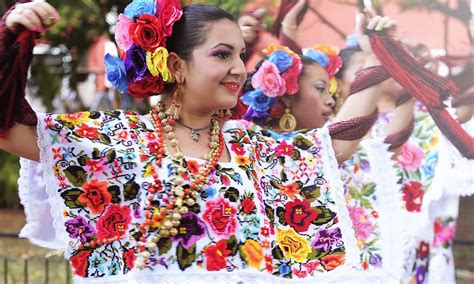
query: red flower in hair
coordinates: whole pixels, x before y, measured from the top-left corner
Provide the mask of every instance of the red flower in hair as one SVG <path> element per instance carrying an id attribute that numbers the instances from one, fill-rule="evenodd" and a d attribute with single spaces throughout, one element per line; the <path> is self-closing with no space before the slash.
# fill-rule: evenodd
<path id="1" fill-rule="evenodd" d="M 157 2 L 157 12 L 161 16 L 159 16 L 161 24 L 162 29 L 164 33 L 164 36 L 168 37 L 171 36 L 173 24 L 180 19 L 183 13 L 181 7 L 180 0 L 162 0 Z"/>
<path id="2" fill-rule="evenodd" d="M 160 46 L 164 47 L 165 42 L 165 38 L 163 32 L 161 28 L 161 24 L 158 18 L 152 15 L 144 14 L 139 17 L 135 22 L 131 24 L 129 32 L 131 36 L 132 41 L 137 45 L 148 51 L 153 52 Z"/>
<path id="3" fill-rule="evenodd" d="M 332 77 L 339 71 L 343 64 L 343 62 L 340 56 L 338 55 L 327 55 L 329 59 L 329 62 L 325 69 L 328 74 L 330 78 Z"/>
<path id="4" fill-rule="evenodd" d="M 132 96 L 141 99 L 149 97 L 154 95 L 158 95 L 163 89 L 164 85 L 163 81 L 159 77 L 147 76 L 140 80 L 136 81 L 132 83 L 128 84 L 128 93 Z"/>
<path id="5" fill-rule="evenodd" d="M 302 71 L 303 66 L 300 58 L 293 57 L 293 62 L 291 66 L 284 72 L 281 75 L 282 79 L 285 81 L 286 85 L 286 93 L 289 95 L 293 95 L 297 93 L 299 89 L 298 80 L 298 78 Z"/>

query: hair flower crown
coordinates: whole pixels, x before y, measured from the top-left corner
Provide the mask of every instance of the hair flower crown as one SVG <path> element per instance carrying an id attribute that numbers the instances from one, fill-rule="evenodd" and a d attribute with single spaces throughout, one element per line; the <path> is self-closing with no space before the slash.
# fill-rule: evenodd
<path id="1" fill-rule="evenodd" d="M 261 119 L 266 120 L 271 119 L 274 115 L 272 109 L 277 104 L 277 98 L 286 95 L 293 95 L 297 93 L 299 89 L 298 84 L 298 78 L 302 71 L 303 67 L 300 57 L 288 47 L 279 45 L 272 44 L 262 51 L 267 57 L 258 65 L 254 74 L 249 79 L 251 84 L 241 98 L 242 103 L 247 105 L 248 109 L 246 113 L 243 117 L 248 120 L 257 120 Z"/>
<path id="2" fill-rule="evenodd" d="M 149 96 L 159 94 L 163 89 L 165 83 L 173 83 L 174 79 L 167 66 L 168 52 L 166 48 L 166 39 L 171 36 L 174 23 L 182 17 L 183 13 L 179 0 L 133 0 L 118 17 L 115 34 L 115 40 L 118 46 L 124 53 L 121 59 L 108 53 L 104 59 L 108 81 L 122 93 L 127 93 L 138 98 L 145 98 Z"/>
<path id="3" fill-rule="evenodd" d="M 340 70 L 343 64 L 342 58 L 339 56 L 340 50 L 337 46 L 330 44 L 317 44 L 312 47 L 303 49 L 303 55 L 310 58 L 322 66 L 328 74 L 330 79 L 329 86 L 329 91 L 332 96 L 337 92 L 338 88 L 338 83 L 335 77 L 336 73 Z"/>

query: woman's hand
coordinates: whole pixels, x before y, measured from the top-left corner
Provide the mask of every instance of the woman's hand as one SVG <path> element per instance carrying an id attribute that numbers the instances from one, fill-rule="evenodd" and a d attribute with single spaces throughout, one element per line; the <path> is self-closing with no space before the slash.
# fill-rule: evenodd
<path id="1" fill-rule="evenodd" d="M 58 22 L 60 18 L 59 14 L 55 8 L 48 3 L 43 0 L 34 0 L 33 2 L 23 3 L 17 4 L 10 14 L 6 17 L 6 24 L 7 28 L 13 32 L 18 32 L 19 28 L 22 26 L 29 30 L 37 32 L 42 32 L 48 28 L 54 26 Z"/>
<path id="2" fill-rule="evenodd" d="M 297 24 L 298 15 L 303 11 L 307 4 L 307 0 L 298 0 L 298 1 L 288 12 L 283 19 L 281 23 L 281 31 L 286 35 L 295 41 L 296 41 L 297 29 L 298 22 Z"/>
<path id="3" fill-rule="evenodd" d="M 258 32 L 263 29 L 262 20 L 263 17 L 266 12 L 266 9 L 258 9 L 250 15 L 245 15 L 239 18 L 238 22 L 242 32 L 246 45 L 250 45 L 254 43 L 258 36 Z"/>
<path id="4" fill-rule="evenodd" d="M 376 15 L 374 11 L 369 9 L 365 9 L 363 14 L 358 14 L 356 21 L 356 26 L 358 37 L 359 44 L 362 50 L 369 53 L 373 53 L 370 43 L 369 37 L 365 34 L 365 30 L 381 31 L 383 30 L 390 36 L 395 38 L 397 33 L 397 22 L 389 17 L 383 17 L 379 15 Z"/>

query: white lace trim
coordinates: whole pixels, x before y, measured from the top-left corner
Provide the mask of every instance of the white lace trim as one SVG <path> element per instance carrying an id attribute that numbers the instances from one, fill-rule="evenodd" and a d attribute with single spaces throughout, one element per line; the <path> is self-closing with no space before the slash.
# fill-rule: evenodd
<path id="1" fill-rule="evenodd" d="M 48 202 L 51 207 L 51 214 L 53 218 L 53 227 L 55 231 L 58 242 L 58 246 L 62 248 L 66 248 L 69 237 L 65 229 L 63 217 L 64 204 L 62 199 L 57 192 L 57 187 L 56 178 L 52 169 L 54 162 L 52 155 L 52 151 L 50 151 L 50 143 L 47 141 L 49 132 L 45 131 L 46 127 L 44 123 L 45 114 L 37 114 L 38 118 L 37 132 L 38 134 L 38 144 L 40 151 L 40 161 L 42 169 L 44 181 L 46 185 L 46 189 L 48 196 Z M 65 258 L 69 259 L 70 255 L 65 251 Z"/>
<path id="2" fill-rule="evenodd" d="M 370 163 L 371 169 L 369 173 L 369 178 L 377 184 L 377 202 L 379 206 L 383 211 L 379 216 L 379 224 L 381 231 L 380 242 L 381 246 L 382 266 L 387 273 L 396 279 L 399 279 L 403 271 L 403 261 L 406 251 L 408 240 L 407 232 L 405 231 L 406 215 L 402 207 L 402 196 L 399 185 L 395 167 L 395 161 L 392 159 L 393 153 L 388 150 L 389 145 L 384 142 L 384 137 L 365 139 L 361 144 L 367 152 Z"/>
<path id="3" fill-rule="evenodd" d="M 26 223 L 19 234 L 19 237 L 26 238 L 32 243 L 39 246 L 54 249 L 58 249 L 62 248 L 56 237 L 55 231 L 52 224 L 53 217 L 51 214 L 51 207 L 48 203 L 48 197 L 46 191 L 46 186 L 43 177 L 40 163 L 22 158 L 20 158 L 20 176 L 18 180 L 20 202 L 23 205 L 26 217 Z"/>
<path id="4" fill-rule="evenodd" d="M 325 153 L 322 158 L 323 160 L 324 170 L 328 177 L 328 179 L 332 185 L 334 192 L 335 201 L 339 216 L 339 224 L 341 229 L 342 235 L 346 237 L 345 248 L 346 246 L 346 261 L 343 268 L 331 271 L 327 274 L 339 274 L 337 279 L 346 276 L 351 277 L 354 272 L 353 267 L 357 266 L 360 251 L 357 246 L 356 242 L 355 233 L 346 204 L 344 193 L 343 183 L 341 177 L 339 167 L 332 144 L 328 128 L 326 127 L 317 130 L 322 143 L 322 147 Z"/>
<path id="5" fill-rule="evenodd" d="M 167 274 L 148 272 L 139 272 L 133 271 L 125 276 L 111 276 L 106 279 L 89 279 L 78 277 L 74 277 L 74 284 L 154 284 L 158 283 L 163 284 L 181 284 L 185 283 L 190 284 L 250 284 L 281 284 L 304 283 L 312 283 L 325 284 L 336 283 L 359 284 L 385 284 L 400 283 L 394 279 L 387 277 L 383 278 L 378 276 L 368 276 L 363 279 L 353 277 L 346 274 L 340 274 L 337 280 L 331 279 L 317 280 L 313 277 L 301 279 L 286 279 L 264 273 L 254 272 L 250 271 L 246 272 L 241 271 L 237 272 L 231 272 L 227 273 L 206 271 L 202 273 L 187 273 L 185 272 L 177 274 L 165 273 Z M 337 273 L 342 273 L 339 269 Z"/>

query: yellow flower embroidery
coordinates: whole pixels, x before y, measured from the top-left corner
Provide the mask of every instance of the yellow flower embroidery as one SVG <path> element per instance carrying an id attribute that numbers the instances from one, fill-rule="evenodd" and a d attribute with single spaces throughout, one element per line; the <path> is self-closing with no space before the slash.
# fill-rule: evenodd
<path id="1" fill-rule="evenodd" d="M 236 156 L 235 160 L 236 160 L 237 163 L 241 166 L 246 166 L 250 164 L 250 160 L 249 157 L 245 156 Z"/>
<path id="2" fill-rule="evenodd" d="M 156 175 L 156 171 L 154 166 L 150 163 L 146 166 L 145 171 L 145 172 L 143 176 L 146 177 L 152 177 L 155 173 Z"/>
<path id="3" fill-rule="evenodd" d="M 79 125 L 90 120 L 90 112 L 79 112 L 75 113 L 69 114 L 64 114 L 58 115 L 58 120 L 70 123 L 74 125 Z"/>
<path id="4" fill-rule="evenodd" d="M 277 229 L 277 241 L 284 254 L 286 258 L 291 258 L 297 262 L 304 262 L 307 256 L 311 251 L 309 245 L 309 241 L 303 237 L 299 235 L 291 228 L 287 229 L 282 229 L 284 230 Z"/>
<path id="5" fill-rule="evenodd" d="M 245 259 L 249 265 L 249 266 L 253 267 L 260 270 L 260 266 L 264 257 L 264 253 L 261 245 L 257 242 L 249 238 L 241 248 L 241 251 Z"/>
<path id="6" fill-rule="evenodd" d="M 169 56 L 167 49 L 162 47 L 158 47 L 153 53 L 147 51 L 146 60 L 148 69 L 152 75 L 156 77 L 160 75 L 164 82 L 173 83 L 174 79 L 168 68 L 167 64 L 168 54 Z"/>

